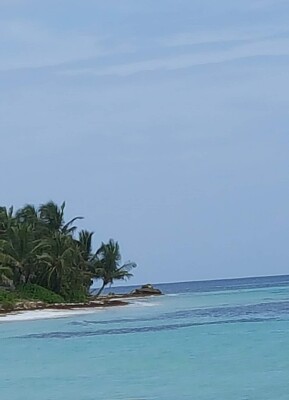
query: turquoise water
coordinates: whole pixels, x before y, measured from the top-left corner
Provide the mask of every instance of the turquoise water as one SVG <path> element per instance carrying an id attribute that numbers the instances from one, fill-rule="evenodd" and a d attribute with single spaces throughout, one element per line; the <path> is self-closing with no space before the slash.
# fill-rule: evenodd
<path id="1" fill-rule="evenodd" d="M 289 400 L 289 277 L 239 281 L 221 281 L 214 283 L 190 283 L 163 286 L 168 295 L 139 301 L 126 307 L 95 311 L 65 318 L 11 322 L 0 321 L 0 398 L 4 400 L 125 400 L 139 399 L 178 400 L 182 399 L 211 400 Z"/>

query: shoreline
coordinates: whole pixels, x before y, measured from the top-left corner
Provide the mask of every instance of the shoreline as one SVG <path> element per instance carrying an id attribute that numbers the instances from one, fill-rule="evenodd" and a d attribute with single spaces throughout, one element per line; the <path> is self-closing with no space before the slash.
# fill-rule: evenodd
<path id="1" fill-rule="evenodd" d="M 159 296 L 163 294 L 160 290 L 155 288 L 152 285 L 148 284 L 136 289 L 130 293 L 122 294 L 110 294 L 98 297 L 91 295 L 85 302 L 57 303 L 48 303 L 43 301 L 33 300 L 20 300 L 8 309 L 0 305 L 0 322 L 6 319 L 10 314 L 15 316 L 27 312 L 34 312 L 38 311 L 49 312 L 50 311 L 66 313 L 70 311 L 75 311 L 101 309 L 126 306 L 132 303 L 127 300 L 132 300 L 136 298 L 144 298 L 154 296 Z"/>
<path id="2" fill-rule="evenodd" d="M 0 315 L 0 326 L 2 324 L 16 322 L 23 322 L 28 321 L 30 322 L 40 320 L 46 320 L 63 318 L 72 317 L 78 315 L 84 315 L 89 314 L 93 312 L 93 309 L 96 313 L 96 309 L 88 308 L 87 309 L 83 308 L 84 309 L 69 309 L 65 310 L 49 309 L 45 309 L 18 311 Z M 100 312 L 101 308 L 98 309 Z"/>
<path id="3" fill-rule="evenodd" d="M 21 304 L 16 305 L 14 309 L 8 311 L 4 310 L 0 310 L 0 322 L 10 316 L 14 316 L 19 315 L 26 313 L 39 312 L 56 312 L 63 315 L 64 313 L 69 315 L 69 311 L 76 311 L 80 312 L 85 310 L 89 311 L 89 310 L 109 308 L 112 307 L 119 307 L 129 305 L 130 303 L 125 301 L 121 301 L 116 299 L 104 299 L 97 301 L 92 300 L 88 302 L 76 303 L 62 303 L 46 304 L 42 302 L 37 301 L 33 302 L 34 301 L 21 302 Z"/>
<path id="4" fill-rule="evenodd" d="M 85 313 L 93 312 L 93 310 L 99 310 L 114 307 L 121 307 L 133 304 L 133 299 L 143 299 L 162 295 L 162 293 L 130 293 L 126 294 L 121 294 L 102 296 L 96 299 L 93 299 L 86 302 L 74 303 L 57 303 L 49 304 L 39 301 L 22 301 L 17 304 L 13 310 L 0 310 L 0 323 L 6 321 L 8 322 L 13 321 L 17 321 L 52 318 L 57 318 Z M 25 315 L 29 318 L 18 318 Z M 39 313 L 37 318 L 35 313 Z"/>

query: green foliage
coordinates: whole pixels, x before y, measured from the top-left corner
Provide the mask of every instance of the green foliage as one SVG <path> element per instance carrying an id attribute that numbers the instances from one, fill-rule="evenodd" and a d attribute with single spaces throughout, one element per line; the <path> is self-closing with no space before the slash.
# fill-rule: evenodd
<path id="1" fill-rule="evenodd" d="M 97 278 L 103 281 L 102 289 L 116 280 L 128 279 L 133 275 L 129 272 L 136 266 L 133 262 L 120 266 L 121 258 L 119 244 L 111 239 L 108 244 L 103 243 L 97 252 L 93 252 L 92 245 L 93 232 L 82 230 L 75 239 L 76 226 L 72 224 L 82 217 L 74 217 L 67 223 L 64 218 L 65 202 L 59 206 L 51 201 L 38 207 L 30 204 L 14 212 L 13 208 L 0 207 L 0 285 L 11 288 L 16 288 L 16 292 L 10 296 L 2 294 L 1 304 L 14 302 L 16 294 L 19 298 L 31 300 L 41 300 L 48 303 L 67 301 L 85 301 L 88 296 L 92 278 Z"/>
<path id="2" fill-rule="evenodd" d="M 21 299 L 38 301 L 42 301 L 46 303 L 52 304 L 53 303 L 59 303 L 64 302 L 64 300 L 61 296 L 46 288 L 40 286 L 36 284 L 24 284 L 17 288 L 17 290 L 16 295 Z"/>
<path id="3" fill-rule="evenodd" d="M 8 312 L 13 311 L 15 305 L 15 301 L 11 300 L 12 301 L 8 300 L 3 300 L 1 303 L 1 309 L 2 307 L 3 311 Z"/>
<path id="4" fill-rule="evenodd" d="M 99 249 L 96 254 L 96 259 L 94 263 L 94 276 L 104 281 L 100 289 L 96 295 L 100 295 L 103 290 L 107 285 L 112 284 L 116 280 L 126 280 L 132 277 L 131 270 L 136 267 L 136 263 L 130 262 L 120 265 L 121 261 L 121 257 L 119 245 L 118 243 L 111 239 L 107 244 L 102 243 L 101 247 Z"/>
<path id="5" fill-rule="evenodd" d="M 16 300 L 16 298 L 15 294 L 4 290 L 0 290 L 0 304 L 2 309 L 6 312 L 12 311 L 14 308 Z"/>
<path id="6" fill-rule="evenodd" d="M 0 290 L 0 303 L 3 304 L 3 302 L 8 301 L 14 302 L 15 300 L 15 293 L 4 290 Z"/>
<path id="7" fill-rule="evenodd" d="M 12 269 L 6 266 L 0 264 L 0 285 L 6 286 L 9 287 L 13 286 L 13 273 Z"/>
<path id="8" fill-rule="evenodd" d="M 69 286 L 65 287 L 65 284 L 62 291 L 62 295 L 66 302 L 85 302 L 87 301 L 89 296 L 88 295 L 87 291 L 84 287 L 82 288 L 76 288 L 73 286 Z"/>

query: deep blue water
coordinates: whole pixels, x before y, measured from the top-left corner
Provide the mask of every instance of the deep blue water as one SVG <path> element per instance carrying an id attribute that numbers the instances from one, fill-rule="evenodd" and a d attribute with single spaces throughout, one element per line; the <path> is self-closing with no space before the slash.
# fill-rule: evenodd
<path id="1" fill-rule="evenodd" d="M 253 277 L 245 278 L 223 279 L 216 280 L 196 281 L 185 282 L 167 283 L 162 283 L 154 285 L 156 287 L 161 289 L 164 293 L 168 294 L 181 293 L 200 292 L 223 291 L 229 290 L 250 289 L 248 288 L 255 289 L 275 286 L 276 287 L 289 286 L 289 275 L 283 275 L 281 276 L 275 276 Z M 106 289 L 106 292 L 123 293 L 129 292 L 138 287 L 136 284 L 132 286 L 128 286 L 122 287 L 122 286 Z"/>
<path id="2" fill-rule="evenodd" d="M 229 400 L 289 400 L 289 276 L 181 283 L 158 285 L 167 295 L 134 301 L 131 305 L 114 309 L 89 311 L 64 318 L 10 322 L 0 319 L 0 400 L 84 400 L 105 399 L 109 400 L 140 399 L 176 400 L 183 399 L 210 400 L 216 399 Z M 123 288 L 114 288 L 115 293 Z"/>

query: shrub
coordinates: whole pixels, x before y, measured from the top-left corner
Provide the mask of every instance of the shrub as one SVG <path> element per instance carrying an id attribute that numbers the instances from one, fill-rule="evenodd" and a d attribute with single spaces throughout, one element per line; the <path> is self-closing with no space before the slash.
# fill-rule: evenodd
<path id="1" fill-rule="evenodd" d="M 11 311 L 14 309 L 15 303 L 15 297 L 14 293 L 5 291 L 6 290 L 0 290 L 0 307 L 2 310 L 3 311 Z"/>
<path id="2" fill-rule="evenodd" d="M 52 303 L 60 303 L 64 302 L 64 301 L 63 297 L 41 286 L 34 284 L 27 284 L 17 288 L 17 293 L 19 298 L 22 299 L 40 301 L 51 304 Z"/>
<path id="3" fill-rule="evenodd" d="M 15 296 L 14 292 L 10 292 L 5 290 L 0 290 L 0 301 L 1 305 L 4 301 L 13 301 L 15 300 Z"/>
<path id="4" fill-rule="evenodd" d="M 13 311 L 15 304 L 15 302 L 11 300 L 9 300 L 5 299 L 7 300 L 2 300 L 0 305 L 3 311 L 7 312 L 12 311 Z"/>
<path id="5" fill-rule="evenodd" d="M 84 302 L 88 300 L 88 298 L 87 293 L 85 289 L 81 289 L 77 290 L 75 289 L 71 289 L 73 290 L 66 290 L 68 291 L 63 290 L 62 293 L 63 298 L 68 302 Z"/>

